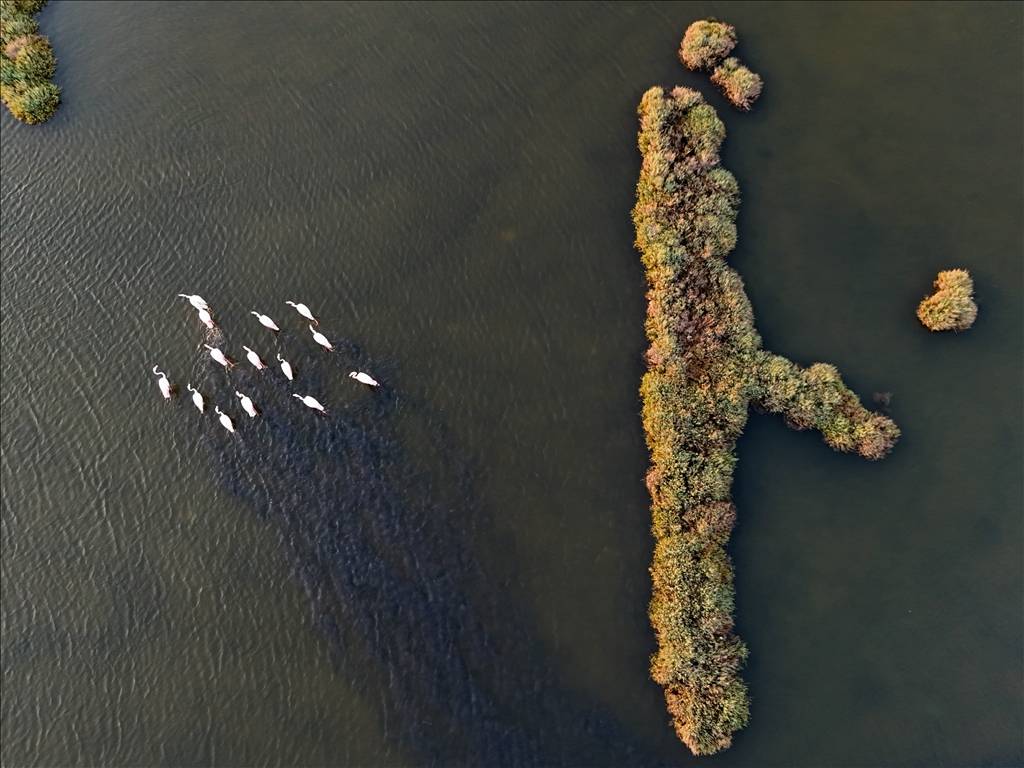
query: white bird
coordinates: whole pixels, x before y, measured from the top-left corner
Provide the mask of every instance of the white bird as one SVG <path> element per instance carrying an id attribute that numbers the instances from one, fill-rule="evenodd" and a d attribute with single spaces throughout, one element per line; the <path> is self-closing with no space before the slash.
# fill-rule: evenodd
<path id="1" fill-rule="evenodd" d="M 210 351 L 210 355 L 212 359 L 226 368 L 233 367 L 234 364 L 219 348 L 213 347 L 207 344 L 202 344 Z"/>
<path id="2" fill-rule="evenodd" d="M 242 407 L 250 417 L 257 417 L 258 412 L 251 399 L 247 396 L 240 392 L 236 391 L 235 394 L 240 399 Z"/>
<path id="3" fill-rule="evenodd" d="M 267 367 L 256 352 L 244 345 L 243 348 L 247 353 L 247 358 L 252 365 L 259 370 L 263 370 Z"/>
<path id="4" fill-rule="evenodd" d="M 188 391 L 192 392 L 192 400 L 196 408 L 202 413 L 204 412 L 204 407 L 205 405 L 203 396 L 189 384 L 187 386 Z"/>
<path id="5" fill-rule="evenodd" d="M 292 367 L 289 362 L 285 360 L 281 357 L 280 353 L 277 353 L 277 358 L 280 362 L 280 367 L 283 373 L 288 380 L 291 381 L 293 380 L 293 372 Z"/>
<path id="6" fill-rule="evenodd" d="M 255 315 L 263 326 L 268 328 L 277 333 L 280 329 L 274 321 L 268 316 L 255 311 L 251 311 L 250 314 Z"/>
<path id="7" fill-rule="evenodd" d="M 329 351 L 334 351 L 334 348 L 328 339 L 322 334 L 314 329 L 312 325 L 308 326 L 313 336 L 314 341 Z"/>
<path id="8" fill-rule="evenodd" d="M 235 429 L 232 421 L 230 417 L 220 411 L 219 407 L 215 405 L 215 411 L 219 416 L 219 421 L 226 430 L 232 433 L 235 433 Z"/>
<path id="9" fill-rule="evenodd" d="M 158 383 L 159 389 L 164 399 L 170 399 L 172 395 L 172 387 L 166 376 L 166 374 L 158 370 L 158 366 L 153 366 L 153 374 L 160 376 Z"/>
<path id="10" fill-rule="evenodd" d="M 198 295 L 178 294 L 178 296 L 188 299 L 192 306 L 199 309 L 209 310 L 209 305 L 202 297 Z"/>
<path id="11" fill-rule="evenodd" d="M 292 301 L 286 301 L 286 304 L 294 308 L 300 315 L 318 325 L 318 321 L 308 306 L 303 303 L 296 303 Z"/>
<path id="12" fill-rule="evenodd" d="M 379 383 L 368 374 L 361 372 L 357 372 L 353 371 L 348 374 L 349 377 L 354 379 L 359 382 L 372 387 L 380 387 Z"/>
<path id="13" fill-rule="evenodd" d="M 198 309 L 198 316 L 200 320 L 209 330 L 213 330 L 216 327 L 211 314 L 207 309 Z"/>
<path id="14" fill-rule="evenodd" d="M 302 396 L 293 393 L 293 397 L 300 399 L 303 403 L 305 405 L 310 408 L 318 411 L 322 413 L 326 412 L 325 407 L 317 400 L 311 396 Z"/>

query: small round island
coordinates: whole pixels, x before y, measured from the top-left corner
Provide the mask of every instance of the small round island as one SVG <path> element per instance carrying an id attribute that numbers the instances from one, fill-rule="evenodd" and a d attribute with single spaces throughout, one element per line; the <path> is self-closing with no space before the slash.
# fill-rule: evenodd
<path id="1" fill-rule="evenodd" d="M 934 283 L 934 293 L 921 301 L 917 309 L 917 315 L 922 324 L 931 331 L 961 331 L 969 329 L 976 320 L 978 309 L 973 297 L 973 281 L 968 271 L 961 269 L 952 269 L 939 272 Z"/>

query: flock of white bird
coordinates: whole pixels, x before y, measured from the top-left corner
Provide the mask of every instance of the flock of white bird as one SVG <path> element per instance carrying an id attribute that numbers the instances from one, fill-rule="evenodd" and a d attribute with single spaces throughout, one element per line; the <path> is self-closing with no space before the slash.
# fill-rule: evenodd
<path id="1" fill-rule="evenodd" d="M 296 312 L 311 323 L 308 327 L 315 342 L 329 352 L 335 351 L 333 345 L 315 326 L 319 325 L 318 320 L 306 304 L 287 300 L 286 304 L 294 308 Z M 200 295 L 178 294 L 180 298 L 185 298 L 197 310 L 200 321 L 210 330 L 217 329 L 209 305 Z M 158 376 L 158 387 L 164 399 L 171 400 L 175 388 L 158 366 L 153 366 L 153 373 Z M 214 361 L 228 369 L 237 364 L 219 348 L 203 343 Z M 259 416 L 259 411 L 250 397 L 236 390 L 235 395 L 239 400 L 242 408 L 251 419 Z M 293 397 L 297 398 L 306 406 L 320 413 L 326 413 L 326 407 L 312 396 L 292 393 Z M 248 361 L 259 371 L 269 368 L 254 350 L 247 346 L 243 346 Z M 358 382 L 371 387 L 378 387 L 379 383 L 367 373 L 353 370 L 348 376 Z M 195 406 L 201 413 L 205 412 L 206 402 L 202 394 L 194 388 L 189 381 L 187 387 Z M 277 334 L 281 330 L 270 316 L 252 310 L 261 325 Z M 278 353 L 276 357 L 280 364 L 280 369 L 289 382 L 295 379 L 292 365 Z M 235 433 L 234 421 L 215 405 L 220 424 L 229 432 Z"/>

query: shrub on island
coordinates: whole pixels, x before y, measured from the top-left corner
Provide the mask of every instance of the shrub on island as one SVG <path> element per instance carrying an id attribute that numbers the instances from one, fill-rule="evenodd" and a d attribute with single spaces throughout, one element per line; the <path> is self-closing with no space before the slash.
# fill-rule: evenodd
<path id="1" fill-rule="evenodd" d="M 976 320 L 978 309 L 973 297 L 973 281 L 968 271 L 960 269 L 940 271 L 934 283 L 935 292 L 921 301 L 917 309 L 917 316 L 924 326 L 933 331 L 962 331 L 970 328 Z"/>
<path id="2" fill-rule="evenodd" d="M 16 38 L 35 34 L 38 30 L 38 24 L 32 16 L 20 13 L 7 13 L 0 10 L 0 37 L 4 40 L 11 40 Z"/>
<path id="3" fill-rule="evenodd" d="M 35 15 L 45 6 L 46 0 L 2 0 L 2 4 L 5 8 L 0 8 L 0 10 L 5 10 L 9 8 L 14 12 L 29 15 Z"/>
<path id="4" fill-rule="evenodd" d="M 715 68 L 711 76 L 711 81 L 722 90 L 728 100 L 736 107 L 747 112 L 760 95 L 763 87 L 763 82 L 760 76 L 753 72 L 734 57 L 730 57 Z"/>
<path id="5" fill-rule="evenodd" d="M 736 29 L 729 24 L 711 19 L 694 21 L 685 31 L 678 54 L 682 63 L 691 70 L 701 70 L 712 69 L 730 53 L 737 43 Z"/>
<path id="6" fill-rule="evenodd" d="M 43 82 L 31 85 L 12 94 L 4 94 L 4 101 L 13 115 L 18 119 L 29 124 L 36 124 L 47 121 L 55 112 L 60 102 L 60 90 L 56 85 L 50 82 Z"/>
<path id="7" fill-rule="evenodd" d="M 0 55 L 0 85 L 7 86 L 13 86 L 23 79 L 23 73 L 15 66 L 14 62 L 4 56 Z"/>
<path id="8" fill-rule="evenodd" d="M 27 35 L 13 40 L 6 45 L 4 52 L 22 74 L 25 80 L 47 80 L 53 76 L 56 66 L 56 60 L 49 42 L 46 38 L 38 35 Z"/>
<path id="9" fill-rule="evenodd" d="M 650 676 L 662 686 L 677 734 L 695 755 L 712 754 L 730 746 L 732 733 L 745 726 L 750 714 L 746 687 L 739 675 L 748 651 L 733 630 L 733 571 L 725 548 L 737 513 L 730 499 L 736 446 L 752 405 L 783 414 L 792 427 L 819 429 L 831 447 L 877 460 L 887 454 L 900 434 L 897 426 L 885 416 L 866 410 L 831 365 L 817 364 L 805 369 L 763 350 L 742 280 L 724 261 L 735 246 L 739 188 L 733 175 L 719 166 L 719 148 L 725 136 L 724 124 L 696 91 L 678 87 L 669 95 L 654 87 L 641 100 L 638 142 L 642 161 L 633 216 L 636 238 L 649 285 L 646 322 L 648 369 L 641 382 L 642 418 L 651 463 L 645 480 L 651 497 L 652 531 L 656 541 L 651 571 L 653 585 L 649 616 L 659 645 L 650 662 Z"/>
<path id="10" fill-rule="evenodd" d="M 51 80 L 56 70 L 56 60 L 48 39 L 37 34 L 38 25 L 32 16 L 44 6 L 44 0 L 0 0 L 0 97 L 17 119 L 30 124 L 42 123 L 52 117 L 60 103 L 60 90 Z"/>

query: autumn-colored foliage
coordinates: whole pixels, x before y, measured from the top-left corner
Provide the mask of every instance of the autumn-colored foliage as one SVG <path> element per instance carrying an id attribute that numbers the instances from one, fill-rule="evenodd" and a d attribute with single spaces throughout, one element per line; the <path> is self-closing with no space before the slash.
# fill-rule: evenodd
<path id="1" fill-rule="evenodd" d="M 763 82 L 760 76 L 750 70 L 735 57 L 730 57 L 715 68 L 711 76 L 711 81 L 721 89 L 729 101 L 736 107 L 747 112 L 760 95 L 763 87 Z"/>
<path id="2" fill-rule="evenodd" d="M 678 54 L 682 63 L 691 70 L 712 69 L 730 53 L 737 43 L 735 28 L 729 24 L 711 19 L 694 21 L 685 31 Z"/>
<path id="3" fill-rule="evenodd" d="M 721 89 L 728 100 L 739 109 L 748 111 L 760 95 L 763 88 L 763 82 L 760 76 L 753 72 L 736 57 L 727 58 L 737 44 L 736 28 L 724 22 L 711 19 L 694 21 L 685 31 L 678 54 L 682 63 L 691 70 L 712 70 L 711 81 Z"/>
<path id="4" fill-rule="evenodd" d="M 37 34 L 38 26 L 33 16 L 44 6 L 44 0 L 0 0 L 0 97 L 17 119 L 32 124 L 44 122 L 53 115 L 60 101 L 60 90 L 51 80 L 56 68 L 56 61 L 49 40 Z"/>
<path id="5" fill-rule="evenodd" d="M 737 439 L 744 428 L 751 405 L 783 415 L 793 428 L 818 429 L 831 447 L 879 460 L 889 452 L 900 434 L 894 422 L 865 409 L 832 366 L 820 363 L 805 369 L 762 348 L 742 279 L 724 260 L 735 246 L 739 187 L 732 174 L 719 166 L 719 149 L 726 131 L 714 110 L 693 90 L 678 87 L 668 95 L 656 86 L 645 93 L 639 108 L 642 164 L 633 216 L 637 241 L 649 284 L 646 324 L 648 369 L 642 380 L 643 421 L 651 462 L 646 481 L 652 500 L 652 531 L 656 540 L 652 570 L 653 590 L 649 613 L 659 646 L 651 661 L 651 677 L 662 685 L 677 734 L 695 754 L 710 754 L 730 746 L 732 733 L 745 725 L 749 715 L 748 691 L 739 674 L 748 651 L 733 631 L 733 573 L 725 547 L 737 514 L 730 499 Z"/>
<path id="6" fill-rule="evenodd" d="M 958 331 L 965 330 L 971 327 L 975 321 L 978 309 L 973 297 L 973 281 L 968 271 L 960 269 L 952 269 L 939 272 L 934 283 L 934 293 L 922 300 L 917 309 L 917 315 L 923 325 L 933 331 L 953 330 Z"/>

